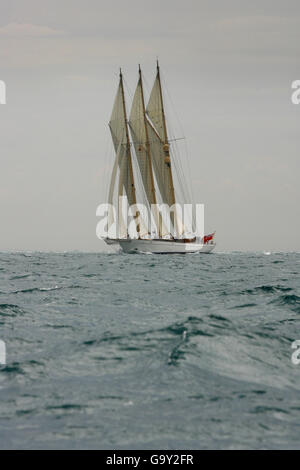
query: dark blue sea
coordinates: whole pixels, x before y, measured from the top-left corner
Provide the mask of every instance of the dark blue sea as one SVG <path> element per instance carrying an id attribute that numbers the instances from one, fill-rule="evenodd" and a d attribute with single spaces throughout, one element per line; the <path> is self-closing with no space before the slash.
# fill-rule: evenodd
<path id="1" fill-rule="evenodd" d="M 292 364 L 292 342 L 300 338 L 300 253 L 217 253 L 209 255 L 134 255 L 95 253 L 0 253 L 0 339 L 6 342 L 6 365 L 0 365 L 0 449 L 263 449 L 300 448 L 300 365 Z"/>

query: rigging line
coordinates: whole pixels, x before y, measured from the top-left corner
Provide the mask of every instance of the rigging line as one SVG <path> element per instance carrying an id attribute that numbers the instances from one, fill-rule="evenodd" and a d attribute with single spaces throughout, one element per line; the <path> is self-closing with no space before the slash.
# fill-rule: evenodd
<path id="1" fill-rule="evenodd" d="M 174 164 L 177 175 L 177 179 L 179 183 L 179 187 L 181 190 L 180 194 L 184 196 L 185 199 L 185 197 L 186 192 L 182 189 L 187 186 L 186 183 L 181 163 L 181 159 L 178 156 L 178 147 L 176 144 L 176 138 L 172 139 L 169 139 L 175 141 L 175 147 L 173 144 L 172 149 L 173 149 L 171 153 L 175 154 L 174 155 Z M 171 128 L 169 124 L 169 130 L 171 135 L 173 136 L 174 134 L 172 127 Z"/>
<path id="2" fill-rule="evenodd" d="M 164 84 L 164 89 L 166 90 L 168 98 L 171 104 L 179 126 L 182 134 L 185 135 L 182 125 L 175 107 L 165 79 L 164 78 L 164 73 L 160 75 L 162 79 Z M 190 158 L 187 146 L 186 144 L 186 149 L 185 149 L 187 165 L 188 175 L 189 180 L 192 181 L 191 176 L 191 171 Z M 192 198 L 192 202 L 194 203 L 194 193 L 192 185 L 190 185 L 190 189 Z"/>
<path id="3" fill-rule="evenodd" d="M 184 183 L 183 188 L 184 191 L 183 192 L 184 198 L 186 202 L 193 202 L 191 196 L 190 189 L 189 191 L 190 184 L 189 186 L 186 182 L 186 176 L 182 163 L 182 159 L 180 158 L 178 158 L 179 166 L 179 168 L 181 172 Z M 178 155 L 179 153 L 178 145 L 175 142 L 176 151 Z"/>
<path id="4" fill-rule="evenodd" d="M 133 165 L 135 176 L 135 180 L 137 184 L 137 201 L 138 203 L 142 203 L 146 208 L 147 212 L 147 217 L 149 220 L 149 214 L 151 213 L 150 206 L 147 195 L 139 165 L 135 147 L 133 145 Z M 144 214 L 141 214 L 143 219 L 145 219 Z"/>
<path id="5" fill-rule="evenodd" d="M 142 198 L 138 200 L 138 203 L 143 205 L 141 213 L 142 219 L 147 222 L 147 230 L 149 230 L 149 223 L 151 215 L 151 210 L 149 202 L 145 192 L 145 189 L 143 183 L 142 178 L 140 174 L 138 174 L 137 179 L 138 190 Z"/>
<path id="6" fill-rule="evenodd" d="M 181 160 L 178 156 L 178 150 L 177 145 L 175 145 L 174 150 L 174 163 L 177 179 L 180 183 L 179 185 L 180 193 L 181 197 L 182 195 L 181 201 L 182 203 L 186 203 L 190 201 L 189 194 L 187 193 L 187 189 L 188 187 L 186 183 L 185 175 L 181 165 Z"/>
<path id="7" fill-rule="evenodd" d="M 172 142 L 180 140 L 186 140 L 186 137 L 180 137 L 178 138 L 168 139 L 168 142 Z"/>
<path id="8" fill-rule="evenodd" d="M 187 185 L 186 180 L 186 176 L 185 172 L 183 168 L 183 159 L 178 155 L 180 154 L 178 144 L 176 141 L 173 146 L 172 146 L 175 157 L 174 159 L 175 167 L 177 174 L 178 179 L 181 180 L 181 188 L 182 192 L 181 192 L 185 203 L 186 202 L 192 202 L 190 193 L 189 189 L 189 185 Z"/>
<path id="9" fill-rule="evenodd" d="M 185 189 L 184 176 L 178 163 L 178 159 L 176 154 L 176 150 L 175 148 L 173 153 L 174 157 L 174 166 L 177 180 L 179 183 L 177 186 L 177 191 L 180 196 L 180 201 L 181 203 L 185 202 L 186 199 L 185 194 Z"/>
<path id="10" fill-rule="evenodd" d="M 133 93 L 129 85 L 128 84 L 127 80 L 126 80 L 123 75 L 123 81 L 124 87 L 130 99 L 131 105 L 132 103 L 133 97 Z M 130 107 L 131 109 L 131 106 Z"/>
<path id="11" fill-rule="evenodd" d="M 113 144 L 111 140 L 110 136 L 108 136 L 106 142 L 105 160 L 104 171 L 102 174 L 102 178 L 103 186 L 105 193 L 105 199 L 107 202 L 108 198 L 109 192 L 110 177 L 114 163 L 114 159 L 113 156 L 114 152 L 113 148 Z M 104 183 L 103 178 L 105 178 L 105 179 Z"/>
<path id="12" fill-rule="evenodd" d="M 143 182 L 138 163 L 137 157 L 134 146 L 137 142 L 133 141 L 130 127 L 129 125 L 130 135 L 130 145 L 132 153 L 132 162 L 134 177 L 136 184 L 137 195 L 136 198 L 138 203 L 142 202 L 144 206 L 148 207 L 149 204 L 147 199 Z M 123 78 L 123 82 L 126 92 L 130 99 L 129 109 L 133 108 L 132 107 L 133 98 L 134 94 L 131 90 L 130 86 L 128 84 L 127 80 Z M 129 123 L 129 119 L 127 119 L 128 125 Z M 143 214 L 141 214 L 141 215 L 143 219 Z M 141 127 L 141 123 L 140 124 Z"/>
<path id="13" fill-rule="evenodd" d="M 148 99 L 147 100 L 145 99 L 145 102 L 148 102 L 149 100 L 150 95 L 151 91 L 151 87 L 148 82 L 147 78 L 145 78 L 144 72 L 142 75 L 143 81 L 144 92 L 145 90 L 146 92 L 145 98 L 146 98 L 147 95 Z"/>
<path id="14" fill-rule="evenodd" d="M 179 182 L 179 187 L 181 191 L 182 194 L 183 192 L 183 188 L 186 186 L 185 183 L 184 173 L 181 166 L 181 160 L 182 159 L 178 158 L 178 146 L 175 140 L 175 144 L 172 145 L 172 149 L 171 152 L 173 156 L 175 169 L 177 174 L 177 178 Z M 173 133 L 172 128 L 170 128 L 170 131 L 172 135 Z"/>

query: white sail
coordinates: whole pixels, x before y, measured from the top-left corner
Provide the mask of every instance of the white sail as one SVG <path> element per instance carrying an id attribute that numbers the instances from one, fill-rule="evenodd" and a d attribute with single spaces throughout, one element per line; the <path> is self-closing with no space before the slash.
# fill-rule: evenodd
<path id="1" fill-rule="evenodd" d="M 159 76 L 157 74 L 150 96 L 146 111 L 147 114 L 151 120 L 159 136 L 164 143 L 165 140 L 164 126 L 163 117 L 163 112 L 161 94 Z"/>
<path id="2" fill-rule="evenodd" d="M 118 209 L 118 234 L 119 238 L 127 238 L 127 207 L 124 211 L 124 191 L 126 187 L 126 183 L 128 176 L 128 167 L 127 148 L 127 144 L 120 144 L 121 148 L 119 154 L 119 174 L 118 197 L 117 205 Z"/>
<path id="3" fill-rule="evenodd" d="M 108 213 L 108 230 L 109 230 L 115 221 L 115 216 L 113 208 L 113 199 L 115 184 L 118 166 L 119 164 L 119 151 L 121 147 L 119 144 L 119 148 L 117 152 L 112 172 L 109 190 L 108 201 L 109 206 Z"/>
<path id="4" fill-rule="evenodd" d="M 156 202 L 153 181 L 152 167 L 147 146 L 147 139 L 144 114 L 143 100 L 141 79 L 140 79 L 137 86 L 133 100 L 129 122 L 133 143 L 144 188 L 149 204 L 155 204 Z"/>
<path id="5" fill-rule="evenodd" d="M 115 99 L 113 109 L 109 123 L 111 134 L 116 154 L 120 143 L 126 144 L 126 135 L 124 131 L 125 125 L 124 107 L 123 104 L 122 93 L 121 80 L 120 82 Z"/>
<path id="6" fill-rule="evenodd" d="M 174 204 L 174 190 L 173 183 L 170 172 L 170 158 L 166 157 L 164 149 L 164 144 L 150 123 L 148 121 L 147 125 L 148 129 L 149 141 L 150 146 L 154 172 L 163 203 L 165 203 L 171 206 Z"/>
<path id="7" fill-rule="evenodd" d="M 119 177 L 119 194 L 123 194 L 122 188 L 124 187 L 125 191 L 128 201 L 129 206 L 136 204 L 136 199 L 135 190 L 133 182 L 133 174 L 130 167 L 131 163 L 131 157 L 129 153 L 129 146 L 126 144 L 121 144 L 122 150 L 121 148 L 119 159 L 119 168 L 120 172 Z M 125 128 L 124 131 L 125 134 Z"/>
<path id="8" fill-rule="evenodd" d="M 133 100 L 129 122 L 130 129 L 140 172 L 148 203 L 151 207 L 154 220 L 159 236 L 165 236 L 168 232 L 162 223 L 157 204 L 155 192 L 154 180 L 151 155 L 148 134 L 147 123 L 145 113 L 145 109 L 143 91 L 141 74 L 140 70 L 140 76 Z"/>
<path id="9" fill-rule="evenodd" d="M 122 83 L 120 79 L 120 82 L 116 96 L 112 113 L 109 125 L 116 154 L 120 146 L 118 162 L 120 171 L 120 180 L 124 186 L 129 205 L 132 205 L 136 203 L 135 191 L 133 178 L 133 174 L 130 167 L 131 163 L 130 149 L 130 145 L 127 140 L 126 129 L 126 120 L 123 97 L 122 94 Z"/>
<path id="10" fill-rule="evenodd" d="M 119 168 L 119 178 L 118 199 L 117 203 L 118 221 L 119 226 L 117 235 L 118 235 L 122 238 L 127 235 L 124 219 L 120 215 L 120 211 L 119 202 L 120 196 L 123 196 L 124 178 L 124 174 L 126 174 L 126 148 L 124 144 L 120 141 L 117 151 L 112 173 L 111 178 L 109 190 L 108 201 L 109 205 L 108 216 L 108 229 L 116 222 L 115 217 L 116 212 L 113 206 L 114 200 L 114 193 L 116 181 L 118 166 Z"/>

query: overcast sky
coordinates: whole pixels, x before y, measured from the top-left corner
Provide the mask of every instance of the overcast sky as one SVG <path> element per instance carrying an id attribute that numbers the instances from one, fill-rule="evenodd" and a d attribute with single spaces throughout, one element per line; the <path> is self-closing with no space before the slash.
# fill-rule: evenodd
<path id="1" fill-rule="evenodd" d="M 299 190 L 300 107 L 291 103 L 291 82 L 300 78 L 300 2 L 291 0 L 214 0 L 151 0 L 104 1 L 96 0 L 0 0 L 0 78 L 7 84 L 7 105 L 0 105 L 0 250 L 68 250 L 101 251 L 106 249 L 104 243 L 96 238 L 96 206 L 105 200 L 108 175 L 112 165 L 109 160 L 110 136 L 107 126 L 118 81 L 118 68 L 122 65 L 129 94 L 134 92 L 137 79 L 137 64 L 141 62 L 149 91 L 155 72 L 155 59 L 159 56 L 162 72 L 177 115 L 187 142 L 191 172 L 191 183 L 196 201 L 205 204 L 206 231 L 217 230 L 218 250 L 300 250 Z"/>

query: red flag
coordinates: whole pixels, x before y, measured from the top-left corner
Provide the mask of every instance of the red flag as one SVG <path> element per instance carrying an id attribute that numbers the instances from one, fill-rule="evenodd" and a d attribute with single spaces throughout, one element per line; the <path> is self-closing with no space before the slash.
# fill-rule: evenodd
<path id="1" fill-rule="evenodd" d="M 214 233 L 207 235 L 206 234 L 203 238 L 203 242 L 204 244 L 209 243 L 207 242 L 213 240 L 215 233 L 214 231 Z"/>

